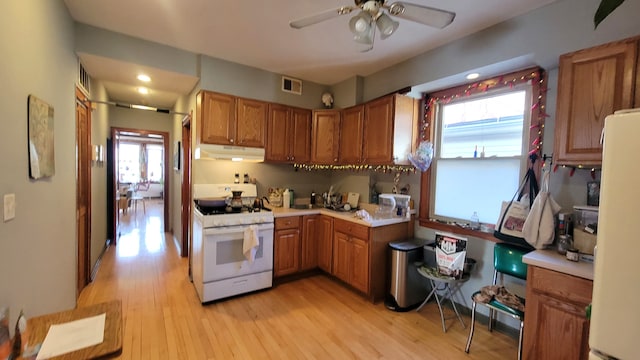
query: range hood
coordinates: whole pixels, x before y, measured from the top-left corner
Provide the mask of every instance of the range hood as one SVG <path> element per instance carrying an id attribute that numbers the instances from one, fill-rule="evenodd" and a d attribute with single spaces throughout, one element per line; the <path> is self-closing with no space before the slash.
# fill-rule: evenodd
<path id="1" fill-rule="evenodd" d="M 236 161 L 257 162 L 264 162 L 265 150 L 264 148 L 245 147 L 225 145 L 201 144 L 194 149 L 194 159 L 201 159 L 228 160 Z"/>

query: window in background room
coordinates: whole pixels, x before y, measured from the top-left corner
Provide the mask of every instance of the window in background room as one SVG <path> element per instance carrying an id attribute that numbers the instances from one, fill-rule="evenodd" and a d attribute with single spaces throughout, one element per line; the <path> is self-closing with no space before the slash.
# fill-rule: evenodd
<path id="1" fill-rule="evenodd" d="M 118 172 L 119 170 L 120 183 L 136 183 L 140 181 L 140 145 L 135 143 L 120 143 L 118 148 L 119 154 Z"/>
<path id="2" fill-rule="evenodd" d="M 163 151 L 163 145 L 159 144 L 147 144 L 147 171 L 148 181 L 157 183 L 162 181 L 163 177 L 163 162 L 164 158 Z"/>
<path id="3" fill-rule="evenodd" d="M 436 219 L 467 222 L 475 211 L 482 223 L 495 223 L 499 215 L 501 202 L 512 197 L 526 166 L 527 143 L 529 124 L 528 110 L 531 104 L 526 100 L 530 97 L 530 86 L 525 85 L 512 89 L 504 89 L 494 92 L 472 96 L 437 105 L 435 155 L 432 165 L 435 176 L 432 185 L 432 214 Z"/>

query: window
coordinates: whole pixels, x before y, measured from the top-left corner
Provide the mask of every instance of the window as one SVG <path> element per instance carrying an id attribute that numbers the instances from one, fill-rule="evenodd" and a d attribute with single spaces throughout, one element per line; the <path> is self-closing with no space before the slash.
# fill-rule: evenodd
<path id="1" fill-rule="evenodd" d="M 531 76 L 513 77 L 509 75 L 484 81 L 478 84 L 450 89 L 433 94 L 425 119 L 431 123 L 429 138 L 435 146 L 431 169 L 422 175 L 428 177 L 421 192 L 421 214 L 428 212 L 429 219 L 467 223 L 475 211 L 481 223 L 494 224 L 498 218 L 502 201 L 510 199 L 516 191 L 529 163 L 528 156 L 530 152 L 537 152 L 541 144 L 544 98 L 536 81 L 541 73 L 521 72 Z M 519 80 L 504 82 L 504 78 Z"/>
<path id="2" fill-rule="evenodd" d="M 121 183 L 137 183 L 145 179 L 151 182 L 161 182 L 163 178 L 163 172 L 164 150 L 163 145 L 159 144 L 130 142 L 121 142 L 118 147 L 119 157 L 118 172 L 119 170 L 119 178 Z"/>

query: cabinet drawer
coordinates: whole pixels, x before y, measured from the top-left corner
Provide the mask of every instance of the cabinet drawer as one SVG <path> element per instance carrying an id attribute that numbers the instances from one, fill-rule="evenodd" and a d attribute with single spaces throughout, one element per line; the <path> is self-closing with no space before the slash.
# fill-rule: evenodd
<path id="1" fill-rule="evenodd" d="M 538 267 L 534 266 L 530 266 L 528 270 L 529 277 L 527 281 L 536 292 L 541 292 L 557 298 L 569 300 L 569 301 L 582 304 L 587 304 L 591 302 L 592 294 L 593 282 L 589 280 Z"/>
<path id="2" fill-rule="evenodd" d="M 368 241 L 369 235 L 368 227 L 358 224 L 353 223 L 348 221 L 340 220 L 336 219 L 334 222 L 334 230 L 352 236 Z"/>
<path id="3" fill-rule="evenodd" d="M 275 230 L 298 228 L 300 227 L 300 216 L 292 216 L 290 217 L 276 218 L 275 221 Z"/>

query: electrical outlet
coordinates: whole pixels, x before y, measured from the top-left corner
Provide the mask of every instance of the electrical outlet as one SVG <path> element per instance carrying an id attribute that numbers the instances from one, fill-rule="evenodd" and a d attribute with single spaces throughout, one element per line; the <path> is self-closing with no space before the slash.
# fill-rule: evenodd
<path id="1" fill-rule="evenodd" d="M 5 194 L 4 197 L 4 220 L 5 222 L 15 218 L 15 194 L 11 193 L 13 194 Z"/>

